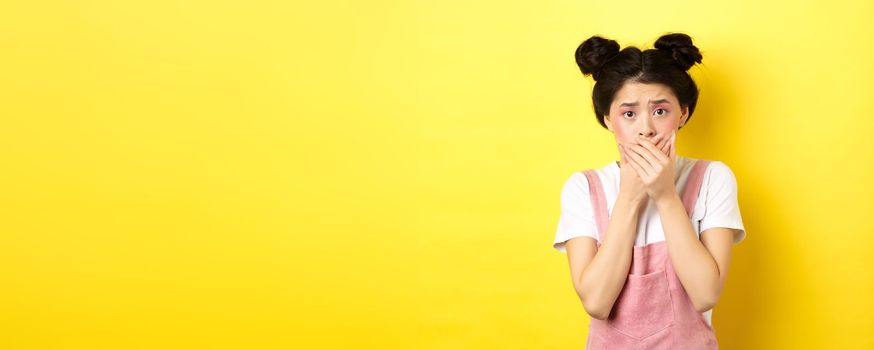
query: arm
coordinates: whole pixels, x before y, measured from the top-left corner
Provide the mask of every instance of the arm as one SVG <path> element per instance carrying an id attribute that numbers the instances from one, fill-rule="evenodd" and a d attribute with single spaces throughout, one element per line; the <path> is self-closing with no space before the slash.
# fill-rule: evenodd
<path id="1" fill-rule="evenodd" d="M 736 230 L 719 227 L 710 228 L 701 233 L 700 241 L 694 230 L 679 196 L 675 193 L 665 197 L 656 202 L 667 242 L 670 257 L 679 279 L 699 313 L 712 309 L 715 305 L 721 293 L 727 274 L 733 239 Z"/>
<path id="2" fill-rule="evenodd" d="M 647 185 L 647 192 L 656 202 L 664 231 L 670 258 L 678 277 L 696 309 L 701 312 L 709 310 L 715 305 L 721 292 L 727 271 L 732 241 L 732 237 L 727 228 L 713 227 L 701 233 L 701 241 L 694 230 L 675 186 L 676 177 L 675 172 L 676 150 L 674 146 L 676 135 L 674 131 L 667 153 L 646 139 L 642 139 L 640 145 L 631 145 L 625 155 L 635 160 L 631 164 Z M 723 208 L 733 208 L 726 198 L 732 198 L 732 186 L 721 186 L 717 192 L 722 199 L 715 204 L 721 203 Z M 734 185 L 723 178 L 723 184 Z M 725 166 L 726 174 L 731 174 L 730 170 Z M 706 233 L 712 230 L 718 233 Z"/>
<path id="3" fill-rule="evenodd" d="M 580 237 L 569 240 L 566 244 L 571 273 L 575 290 L 580 298 L 587 313 L 592 317 L 598 319 L 606 319 L 609 315 L 616 300 L 623 287 L 630 268 L 632 249 L 637 230 L 638 221 L 641 210 L 640 201 L 620 193 L 612 213 L 600 249 L 596 248 L 595 241 L 587 237 Z"/>

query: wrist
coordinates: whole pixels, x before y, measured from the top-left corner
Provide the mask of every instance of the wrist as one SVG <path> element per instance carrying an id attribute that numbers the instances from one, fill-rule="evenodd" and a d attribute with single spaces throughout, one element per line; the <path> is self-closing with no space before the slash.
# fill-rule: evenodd
<path id="1" fill-rule="evenodd" d="M 618 196 L 617 202 L 621 202 L 626 204 L 631 207 L 635 208 L 639 208 L 643 204 L 649 200 L 649 196 L 645 193 L 641 195 L 625 193 L 620 192 Z"/>
<path id="2" fill-rule="evenodd" d="M 670 192 L 659 197 L 654 200 L 658 208 L 664 207 L 676 202 L 680 202 L 682 205 L 682 201 L 680 198 L 678 193 L 674 192 Z"/>

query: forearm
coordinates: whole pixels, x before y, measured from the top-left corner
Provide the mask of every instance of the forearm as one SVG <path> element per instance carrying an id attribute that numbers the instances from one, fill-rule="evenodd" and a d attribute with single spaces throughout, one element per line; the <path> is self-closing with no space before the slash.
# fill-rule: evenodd
<path id="1" fill-rule="evenodd" d="M 673 194 L 660 199 L 656 203 L 663 227 L 671 261 L 678 277 L 697 310 L 703 312 L 712 308 L 716 302 L 719 293 L 718 289 L 720 275 L 717 263 L 699 239 L 697 234 L 694 230 L 684 206 L 678 194 Z"/>
<path id="2" fill-rule="evenodd" d="M 593 317 L 600 319 L 604 319 L 608 317 L 613 305 L 624 285 L 630 266 L 634 242 L 636 235 L 641 208 L 638 202 L 620 195 L 615 204 L 600 247 L 591 261 L 583 271 L 577 283 L 579 287 L 577 291 L 587 312 Z"/>

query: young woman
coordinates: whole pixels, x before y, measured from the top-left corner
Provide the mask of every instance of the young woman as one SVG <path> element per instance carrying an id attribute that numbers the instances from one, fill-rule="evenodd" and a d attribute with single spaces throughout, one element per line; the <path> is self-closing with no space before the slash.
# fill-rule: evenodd
<path id="1" fill-rule="evenodd" d="M 595 114 L 600 125 L 614 134 L 621 160 L 602 167 L 573 173 L 564 185 L 561 195 L 561 212 L 553 248 L 567 253 L 573 285 L 586 311 L 591 317 L 586 349 L 716 349 L 718 345 L 711 321 L 712 309 L 719 299 L 727 275 L 732 246 L 746 237 L 738 205 L 736 180 L 732 171 L 723 162 L 688 158 L 676 154 L 677 131 L 688 122 L 696 105 L 699 89 L 686 71 L 703 57 L 688 35 L 673 32 L 657 39 L 654 49 L 641 50 L 632 46 L 621 50 L 616 41 L 597 36 L 588 37 L 575 51 L 576 61 L 584 75 L 591 75 L 595 81 L 592 96 Z"/>

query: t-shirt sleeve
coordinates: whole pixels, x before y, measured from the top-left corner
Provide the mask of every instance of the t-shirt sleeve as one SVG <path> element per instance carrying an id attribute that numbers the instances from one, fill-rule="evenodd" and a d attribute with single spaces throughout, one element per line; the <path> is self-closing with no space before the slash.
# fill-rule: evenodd
<path id="1" fill-rule="evenodd" d="M 592 206 L 589 195 L 588 185 L 588 181 L 584 174 L 580 172 L 575 172 L 568 178 L 563 187 L 561 193 L 561 210 L 553 246 L 558 252 L 566 253 L 565 242 L 570 239 L 582 236 L 587 236 L 598 240 L 597 230 Z"/>
<path id="2" fill-rule="evenodd" d="M 741 242 L 745 238 L 746 234 L 743 224 L 738 202 L 738 189 L 736 179 L 732 171 L 727 165 L 720 161 L 714 161 L 710 163 L 709 178 L 707 182 L 707 192 L 705 198 L 705 214 L 701 219 L 699 225 L 699 232 L 703 232 L 710 228 L 721 227 L 741 230 L 735 237 L 734 244 Z"/>

